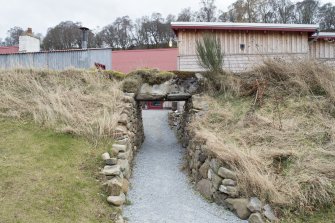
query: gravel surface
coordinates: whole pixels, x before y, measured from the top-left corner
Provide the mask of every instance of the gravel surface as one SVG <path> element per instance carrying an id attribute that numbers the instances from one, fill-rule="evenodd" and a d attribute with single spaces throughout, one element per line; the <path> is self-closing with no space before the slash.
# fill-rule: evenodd
<path id="1" fill-rule="evenodd" d="M 184 150 L 178 142 L 173 132 L 168 126 L 167 115 L 167 111 L 160 111 L 144 110 L 143 115 L 144 128 L 146 138 L 135 158 L 135 164 L 131 181 L 132 186 L 127 198 L 132 202 L 129 206 L 125 206 L 124 215 L 132 223 L 225 223 L 246 222 L 239 219 L 232 213 L 213 203 L 209 203 L 205 200 L 194 190 L 187 177 L 180 169 L 182 164 L 183 150 Z"/>

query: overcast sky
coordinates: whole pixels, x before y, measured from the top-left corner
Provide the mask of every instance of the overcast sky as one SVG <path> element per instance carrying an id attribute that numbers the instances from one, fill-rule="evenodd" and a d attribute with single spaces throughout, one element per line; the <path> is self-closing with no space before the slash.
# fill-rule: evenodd
<path id="1" fill-rule="evenodd" d="M 165 18 L 169 14 L 178 14 L 184 8 L 190 7 L 194 10 L 199 10 L 199 0 L 0 0 L 0 38 L 7 36 L 7 30 L 14 26 L 18 26 L 23 28 L 32 27 L 35 33 L 42 33 L 44 36 L 48 27 L 52 27 L 63 21 L 69 20 L 82 22 L 84 26 L 94 29 L 98 26 L 102 27 L 113 22 L 116 17 L 128 15 L 132 18 L 137 18 L 145 15 L 149 15 L 153 12 L 161 12 Z M 216 4 L 220 10 L 226 10 L 229 5 L 235 0 L 217 0 Z"/>
<path id="2" fill-rule="evenodd" d="M 66 21 L 70 20 L 76 22 L 82 22 L 84 26 L 94 29 L 99 26 L 102 27 L 113 22 L 115 18 L 120 16 L 129 15 L 132 19 L 151 14 L 153 12 L 158 12 L 162 13 L 164 17 L 170 14 L 176 15 L 184 8 L 190 7 L 194 10 L 198 10 L 200 6 L 199 0 L 0 0 L 0 38 L 4 39 L 7 35 L 7 30 L 14 26 L 18 26 L 23 28 L 32 27 L 35 33 L 39 33 L 46 34 L 47 28 L 55 26 L 62 21 Z M 215 0 L 219 10 L 225 10 L 236 0 Z M 322 0 L 322 2 L 330 2 L 335 3 L 335 0 Z"/>

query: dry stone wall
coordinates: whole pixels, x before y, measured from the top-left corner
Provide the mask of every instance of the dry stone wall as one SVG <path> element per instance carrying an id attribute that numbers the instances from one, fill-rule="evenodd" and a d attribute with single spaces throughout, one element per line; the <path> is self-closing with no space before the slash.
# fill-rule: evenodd
<path id="1" fill-rule="evenodd" d="M 248 221 L 252 223 L 260 223 L 268 221 L 273 222 L 277 222 L 278 220 L 275 215 L 270 206 L 261 201 L 256 197 L 246 197 L 240 193 L 238 185 L 238 175 L 219 157 L 207 146 L 205 139 L 197 135 L 197 133 L 191 129 L 189 125 L 191 121 L 205 114 L 208 109 L 208 105 L 204 99 L 200 95 L 195 95 L 185 103 L 184 112 L 180 113 L 176 112 L 169 112 L 169 124 L 175 131 L 179 140 L 186 149 L 186 168 L 189 173 L 191 178 L 195 185 L 195 187 L 205 198 L 229 209 L 235 213 L 240 218 Z"/>
<path id="2" fill-rule="evenodd" d="M 122 206 L 126 203 L 126 198 L 129 188 L 129 179 L 131 175 L 131 167 L 134 155 L 134 154 L 144 141 L 144 135 L 142 117 L 142 111 L 140 103 L 135 100 L 135 95 L 130 93 L 125 93 L 123 99 L 125 106 L 118 121 L 118 125 L 114 132 L 114 136 L 115 142 L 112 146 L 111 150 L 101 155 L 104 162 L 104 166 L 101 171 L 104 179 L 103 187 L 107 195 L 107 202 L 113 206 L 118 207 L 122 210 Z M 123 223 L 124 221 L 121 214 L 114 219 L 118 223 Z"/>

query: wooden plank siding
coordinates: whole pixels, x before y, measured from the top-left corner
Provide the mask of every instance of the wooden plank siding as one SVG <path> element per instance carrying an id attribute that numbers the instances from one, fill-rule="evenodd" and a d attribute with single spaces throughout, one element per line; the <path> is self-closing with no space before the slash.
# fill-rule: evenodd
<path id="1" fill-rule="evenodd" d="M 310 58 L 312 59 L 316 59 L 320 61 L 333 67 L 335 67 L 335 43 L 333 42 L 329 42 L 323 39 L 318 39 L 318 40 L 310 44 Z"/>
<path id="2" fill-rule="evenodd" d="M 226 30 L 200 31 L 185 30 L 178 33 L 179 55 L 179 60 L 178 65 L 180 70 L 196 71 L 200 71 L 203 69 L 198 65 L 196 53 L 196 40 L 201 40 L 204 34 L 212 33 L 213 34 L 220 39 L 221 44 L 224 54 L 224 67 L 233 71 L 242 71 L 253 67 L 254 65 L 262 63 L 267 58 L 290 58 L 294 57 L 303 58 L 308 58 L 309 53 L 308 34 L 304 32 L 290 32 L 268 31 L 242 31 L 237 30 L 233 31 Z M 240 44 L 245 44 L 245 48 L 242 52 L 240 48 Z"/>

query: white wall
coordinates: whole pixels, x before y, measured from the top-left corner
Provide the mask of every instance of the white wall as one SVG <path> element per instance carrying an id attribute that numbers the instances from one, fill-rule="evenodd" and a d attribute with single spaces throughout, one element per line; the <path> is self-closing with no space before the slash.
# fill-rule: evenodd
<path id="1" fill-rule="evenodd" d="M 40 40 L 36 38 L 29 36 L 25 35 L 27 36 L 20 36 L 19 39 L 19 52 L 39 52 L 40 50 Z"/>

